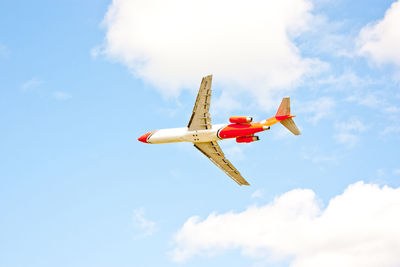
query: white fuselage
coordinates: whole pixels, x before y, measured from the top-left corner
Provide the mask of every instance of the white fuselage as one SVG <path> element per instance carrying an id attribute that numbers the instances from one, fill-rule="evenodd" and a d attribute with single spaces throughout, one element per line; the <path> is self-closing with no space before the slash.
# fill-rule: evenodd
<path id="1" fill-rule="evenodd" d="M 184 142 L 207 142 L 220 140 L 217 134 L 220 129 L 224 128 L 228 124 L 219 124 L 213 125 L 211 129 L 203 130 L 190 131 L 187 127 L 178 128 L 162 129 L 156 131 L 149 135 L 146 142 L 153 144 L 167 143 Z"/>

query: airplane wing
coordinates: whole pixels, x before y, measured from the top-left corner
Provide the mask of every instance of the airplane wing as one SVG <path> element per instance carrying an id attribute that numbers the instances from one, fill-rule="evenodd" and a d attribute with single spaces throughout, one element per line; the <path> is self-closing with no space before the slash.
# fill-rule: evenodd
<path id="1" fill-rule="evenodd" d="M 200 130 L 211 129 L 211 119 L 209 111 L 211 100 L 212 89 L 211 88 L 212 78 L 212 74 L 203 78 L 200 87 L 189 123 L 188 124 L 188 129 L 191 131 Z"/>
<path id="2" fill-rule="evenodd" d="M 237 183 L 240 185 L 250 185 L 242 176 L 238 170 L 234 167 L 230 161 L 226 159 L 224 154 L 222 150 L 216 141 L 210 142 L 204 142 L 194 143 L 195 147 L 206 156 L 216 165 L 226 173 L 230 177 Z"/>

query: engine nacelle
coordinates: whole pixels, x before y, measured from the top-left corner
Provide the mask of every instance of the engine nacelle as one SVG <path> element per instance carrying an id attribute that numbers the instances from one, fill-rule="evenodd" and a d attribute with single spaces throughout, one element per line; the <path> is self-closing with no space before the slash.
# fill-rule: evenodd
<path id="1" fill-rule="evenodd" d="M 256 141 L 260 140 L 259 139 L 259 137 L 257 136 L 243 136 L 245 137 L 240 137 L 236 138 L 236 142 L 239 143 L 248 143 Z"/>
<path id="2" fill-rule="evenodd" d="M 244 123 L 246 124 L 252 122 L 253 118 L 251 117 L 230 117 L 229 119 L 230 123 L 238 123 L 242 124 Z"/>

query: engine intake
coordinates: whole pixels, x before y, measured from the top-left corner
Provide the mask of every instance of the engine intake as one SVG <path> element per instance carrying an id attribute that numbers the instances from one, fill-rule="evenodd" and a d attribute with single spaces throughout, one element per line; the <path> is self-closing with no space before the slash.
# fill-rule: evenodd
<path id="1" fill-rule="evenodd" d="M 259 137 L 257 136 L 243 136 L 245 137 L 240 137 L 236 138 L 236 142 L 239 143 L 248 143 L 256 141 L 260 140 L 259 139 Z"/>
<path id="2" fill-rule="evenodd" d="M 252 122 L 253 118 L 251 117 L 230 117 L 229 119 L 230 123 L 234 123 L 247 124 L 251 122 Z"/>

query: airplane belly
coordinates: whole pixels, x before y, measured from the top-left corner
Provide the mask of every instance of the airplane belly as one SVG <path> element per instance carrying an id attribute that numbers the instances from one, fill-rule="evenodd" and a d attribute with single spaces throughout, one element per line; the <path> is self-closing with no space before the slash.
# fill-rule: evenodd
<path id="1" fill-rule="evenodd" d="M 167 143 L 183 142 L 187 140 L 185 140 L 185 136 L 187 133 L 187 128 L 173 128 L 171 129 L 163 129 L 155 131 L 154 133 L 150 135 L 148 139 L 148 143 L 154 144 Z"/>
<path id="2" fill-rule="evenodd" d="M 153 144 L 169 143 L 182 142 L 192 142 L 194 143 L 199 142 L 207 142 L 220 140 L 217 134 L 219 130 L 226 126 L 226 124 L 221 124 L 217 125 L 213 125 L 211 129 L 203 130 L 189 131 L 187 127 L 185 128 L 181 128 L 163 129 L 155 131 L 149 135 L 146 142 Z"/>
<path id="3" fill-rule="evenodd" d="M 220 140 L 220 139 L 217 134 L 219 129 L 224 128 L 222 127 L 226 126 L 225 124 L 221 124 L 219 125 L 212 125 L 211 129 L 204 130 L 188 131 L 188 132 L 185 137 L 186 141 L 195 143 L 198 142 L 208 142 Z"/>

